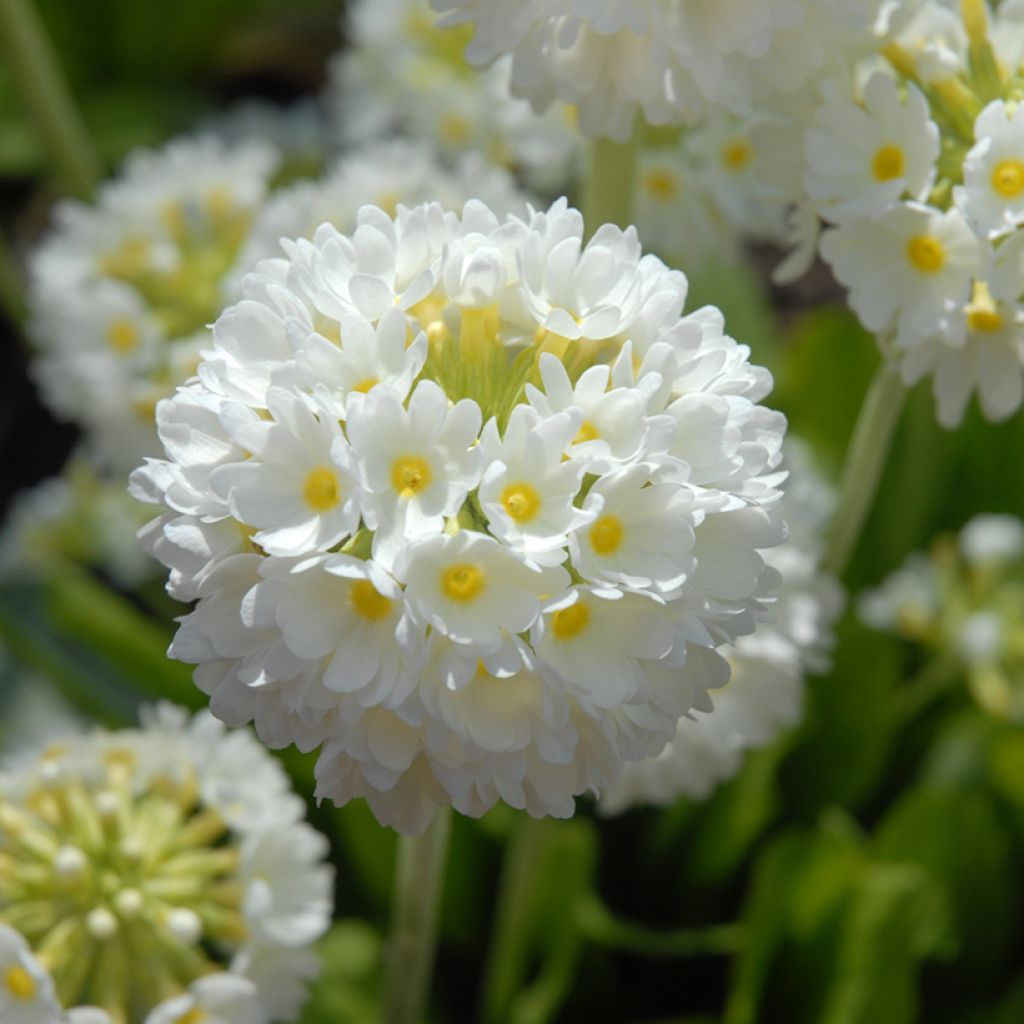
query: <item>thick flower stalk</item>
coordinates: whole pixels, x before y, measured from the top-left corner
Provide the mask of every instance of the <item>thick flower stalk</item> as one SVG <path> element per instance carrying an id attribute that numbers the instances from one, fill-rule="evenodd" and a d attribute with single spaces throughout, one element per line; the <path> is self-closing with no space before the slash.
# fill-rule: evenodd
<path id="1" fill-rule="evenodd" d="M 968 522 L 957 536 L 942 536 L 928 553 L 917 553 L 880 585 L 860 596 L 859 611 L 866 624 L 920 645 L 945 671 L 935 677 L 946 684 L 958 671 L 963 674 L 976 701 L 989 712 L 1017 723 L 1024 721 L 1024 693 L 1021 688 L 1024 654 L 1024 523 L 1014 516 L 980 515 Z"/>
<path id="2" fill-rule="evenodd" d="M 205 712 L 190 721 L 184 713 L 164 705 L 138 730 L 70 737 L 9 766 L 0 775 L 0 1015 L 6 1023 L 64 1021 L 58 1007 L 95 1006 L 114 1024 L 207 1019 L 201 1013 L 220 1004 L 241 1009 L 215 1018 L 245 1024 L 295 1020 L 304 1001 L 306 984 L 318 971 L 309 946 L 325 932 L 332 914 L 332 870 L 324 863 L 327 842 L 302 821 L 303 803 L 290 789 L 282 769 L 249 734 L 230 733 Z"/>
<path id="3" fill-rule="evenodd" d="M 625 762 L 657 754 L 694 701 L 728 675 L 717 646 L 753 629 L 759 608 L 777 577 L 758 552 L 782 540 L 777 512 L 783 418 L 760 405 L 772 384 L 711 308 L 683 316 L 687 281 L 641 250 L 635 231 L 603 226 L 584 247 L 582 218 L 562 200 L 548 210 L 502 220 L 475 201 L 459 216 L 432 204 L 396 212 L 364 207 L 350 236 L 324 224 L 311 240 L 286 243 L 286 259 L 266 261 L 243 283 L 244 298 L 220 317 L 198 378 L 157 410 L 167 460 L 153 460 L 133 474 L 134 493 L 165 508 L 144 533 L 145 543 L 170 570 L 169 593 L 197 605 L 183 620 L 171 653 L 192 664 L 215 713 L 231 725 L 251 721 L 269 745 L 321 746 L 317 795 L 339 803 L 365 796 L 380 821 L 407 833 L 421 832 L 441 805 L 477 816 L 501 800 L 537 815 L 571 816 L 576 795 L 609 785 Z"/>
<path id="4" fill-rule="evenodd" d="M 740 638 L 725 652 L 732 670 L 731 680 L 680 721 L 676 737 L 658 756 L 626 767 L 619 782 L 602 793 L 601 808 L 611 814 L 638 803 L 671 804 L 682 796 L 703 799 L 720 783 L 738 773 L 747 752 L 770 744 L 802 717 L 805 675 L 826 671 L 835 639 L 833 630 L 844 605 L 844 593 L 835 576 L 821 569 L 825 527 L 834 510 L 835 493 L 814 468 L 808 450 L 788 440 L 786 465 L 790 472 L 783 509 L 790 533 L 785 544 L 767 553 L 767 561 L 779 571 L 783 580 L 769 621 L 761 623 L 754 634 Z"/>
<path id="5" fill-rule="evenodd" d="M 153 421 L 155 405 L 194 372 L 207 327 L 225 303 L 224 286 L 280 157 L 274 147 L 260 140 L 229 144 L 209 134 L 176 140 L 160 151 L 134 153 L 119 176 L 102 186 L 94 204 L 64 201 L 54 209 L 54 227 L 30 260 L 30 333 L 39 353 L 32 370 L 45 399 L 56 414 L 82 427 L 89 456 L 100 466 L 124 474 L 145 455 L 158 450 Z"/>
<path id="6" fill-rule="evenodd" d="M 463 28 L 446 30 L 437 26 L 428 0 L 359 0 L 347 6 L 344 36 L 352 42 L 332 59 L 327 97 L 340 147 L 354 150 L 397 136 L 441 154 L 446 163 L 455 164 L 469 153 L 521 175 L 531 186 L 549 194 L 558 194 L 570 186 L 582 151 L 574 110 L 559 103 L 538 115 L 526 100 L 512 96 L 509 89 L 511 58 L 503 59 L 481 76 L 462 55 L 471 33 Z"/>

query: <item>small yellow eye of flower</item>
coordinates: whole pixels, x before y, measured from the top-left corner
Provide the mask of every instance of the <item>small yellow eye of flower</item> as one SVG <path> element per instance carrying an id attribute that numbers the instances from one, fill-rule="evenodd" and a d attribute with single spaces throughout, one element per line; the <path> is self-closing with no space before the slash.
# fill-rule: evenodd
<path id="1" fill-rule="evenodd" d="M 644 182 L 647 191 L 656 199 L 660 201 L 670 201 L 677 197 L 680 191 L 680 182 L 678 176 L 670 170 L 663 168 L 657 168 L 650 171 L 647 175 Z"/>
<path id="2" fill-rule="evenodd" d="M 722 148 L 722 160 L 724 164 L 730 171 L 737 172 L 742 171 L 753 161 L 754 151 L 750 143 L 744 139 L 736 139 Z"/>
<path id="3" fill-rule="evenodd" d="M 430 467 L 426 460 L 418 456 L 402 456 L 394 461 L 391 474 L 392 486 L 403 498 L 409 498 L 428 487 L 432 478 Z"/>
<path id="4" fill-rule="evenodd" d="M 18 964 L 8 968 L 4 975 L 4 983 L 10 995 L 17 999 L 26 1001 L 35 997 L 37 993 L 37 986 L 35 981 L 26 969 Z"/>
<path id="5" fill-rule="evenodd" d="M 552 632 L 556 638 L 563 641 L 573 639 L 585 630 L 591 619 L 590 609 L 584 602 L 579 600 L 574 604 L 555 613 L 552 623 Z"/>
<path id="6" fill-rule="evenodd" d="M 581 444 L 599 439 L 600 435 L 599 431 L 593 423 L 589 421 L 584 421 L 577 434 L 573 440 L 573 444 Z"/>
<path id="7" fill-rule="evenodd" d="M 974 333 L 994 333 L 1002 329 L 1004 322 L 986 283 L 976 281 L 973 291 L 972 300 L 966 310 L 966 318 L 968 329 Z"/>
<path id="8" fill-rule="evenodd" d="M 366 394 L 374 387 L 380 383 L 378 378 L 372 377 L 365 379 L 354 386 L 353 391 Z"/>
<path id="9" fill-rule="evenodd" d="M 620 520 L 613 516 L 604 516 L 597 520 L 591 528 L 588 535 L 591 546 L 598 555 L 607 556 L 615 553 L 621 546 L 624 536 L 624 529 Z"/>
<path id="10" fill-rule="evenodd" d="M 206 207 L 208 215 L 214 220 L 223 220 L 231 213 L 234 205 L 231 192 L 228 188 L 221 186 L 210 190 L 206 197 Z"/>
<path id="11" fill-rule="evenodd" d="M 109 347 L 115 352 L 122 355 L 130 354 L 137 349 L 140 341 L 140 332 L 134 321 L 128 318 L 117 318 L 108 325 L 106 335 Z"/>
<path id="12" fill-rule="evenodd" d="M 501 497 L 501 503 L 508 515 L 517 523 L 526 523 L 531 521 L 537 516 L 542 504 L 540 496 L 534 487 L 527 483 L 517 483 L 508 486 L 503 491 Z"/>
<path id="13" fill-rule="evenodd" d="M 395 216 L 401 197 L 397 191 L 389 191 L 380 194 L 377 198 L 376 205 L 391 217 Z"/>
<path id="14" fill-rule="evenodd" d="M 202 1024 L 209 1020 L 209 1016 L 203 1008 L 197 1006 L 186 1012 L 176 1020 L 175 1024 Z"/>
<path id="15" fill-rule="evenodd" d="M 904 174 L 905 164 L 905 159 L 903 151 L 900 147 L 894 144 L 886 144 L 879 149 L 875 155 L 872 166 L 873 175 L 878 182 L 883 183 L 899 178 Z"/>
<path id="16" fill-rule="evenodd" d="M 357 613 L 364 618 L 371 621 L 378 621 L 388 616 L 393 604 L 392 600 L 379 593 L 369 580 L 358 580 L 353 585 L 350 592 L 350 602 Z"/>
<path id="17" fill-rule="evenodd" d="M 1024 194 L 1024 161 L 1017 159 L 1006 159 L 999 162 L 992 171 L 992 188 L 1001 196 L 1007 199 L 1014 199 Z"/>
<path id="18" fill-rule="evenodd" d="M 469 603 L 479 596 L 486 586 L 486 579 L 483 573 L 477 566 L 470 564 L 458 564 L 443 571 L 441 575 L 441 589 L 448 598 L 461 603 Z"/>
<path id="19" fill-rule="evenodd" d="M 946 263 L 946 251 L 941 241 L 933 236 L 927 235 L 920 235 L 911 239 L 907 246 L 907 258 L 914 268 L 923 273 L 933 274 L 942 270 Z"/>
<path id="20" fill-rule="evenodd" d="M 337 506 L 341 499 L 339 481 L 335 471 L 327 467 L 319 467 L 314 469 L 307 475 L 303 490 L 303 496 L 306 503 L 310 508 L 319 513 L 327 512 Z"/>

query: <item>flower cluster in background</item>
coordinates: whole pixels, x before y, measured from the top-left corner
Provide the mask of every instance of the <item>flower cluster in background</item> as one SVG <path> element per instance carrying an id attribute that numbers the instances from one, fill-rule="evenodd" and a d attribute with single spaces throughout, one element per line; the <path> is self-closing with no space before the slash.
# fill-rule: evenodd
<path id="1" fill-rule="evenodd" d="M 776 506 L 784 419 L 759 405 L 772 384 L 709 308 L 683 317 L 687 279 L 642 251 L 635 233 L 604 225 L 584 247 L 582 217 L 562 201 L 547 211 L 502 219 L 474 201 L 460 218 L 435 204 L 400 210 L 394 220 L 378 208 L 364 207 L 349 237 L 324 224 L 311 240 L 286 243 L 287 259 L 265 261 L 243 283 L 244 298 L 220 317 L 198 380 L 159 408 L 158 423 L 169 461 L 152 461 L 132 477 L 135 493 L 168 509 L 145 533 L 152 552 L 171 569 L 171 595 L 199 602 L 180 630 L 172 653 L 199 666 L 196 677 L 218 715 L 233 724 L 252 719 L 268 743 L 323 747 L 317 792 L 340 803 L 365 795 L 382 823 L 420 832 L 440 804 L 478 816 L 500 799 L 535 814 L 571 815 L 574 796 L 612 782 L 622 763 L 658 753 L 690 706 L 729 674 L 713 648 L 753 629 L 758 605 L 776 578 L 757 552 L 783 539 Z"/>
<path id="2" fill-rule="evenodd" d="M 332 870 L 325 862 L 327 842 L 302 821 L 305 805 L 292 791 L 280 765 L 246 732 L 229 733 L 206 712 L 193 718 L 166 704 L 151 713 L 140 729 L 67 735 L 34 752 L 21 752 L 4 765 L 0 777 L 0 1008 L 4 1024 L 61 1024 L 65 1007 L 97 1007 L 71 1014 L 74 1024 L 102 1021 L 124 1024 L 216 1019 L 238 1024 L 296 1020 L 319 964 L 309 947 L 325 933 L 333 913 Z"/>

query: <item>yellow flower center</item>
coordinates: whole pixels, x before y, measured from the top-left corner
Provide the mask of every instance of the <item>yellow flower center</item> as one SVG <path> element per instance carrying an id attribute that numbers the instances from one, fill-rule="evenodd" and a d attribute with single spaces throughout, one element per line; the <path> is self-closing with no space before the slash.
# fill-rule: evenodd
<path id="1" fill-rule="evenodd" d="M 984 282 L 976 282 L 973 289 L 972 302 L 967 306 L 966 317 L 968 329 L 974 333 L 994 333 L 1002 329 L 1004 321 L 988 288 Z"/>
<path id="2" fill-rule="evenodd" d="M 530 484 L 521 482 L 507 486 L 503 491 L 501 497 L 501 503 L 508 515 L 517 523 L 526 523 L 532 521 L 538 513 L 542 502 L 539 494 Z"/>
<path id="3" fill-rule="evenodd" d="M 397 191 L 391 190 L 380 194 L 377 198 L 376 205 L 391 217 L 395 216 L 397 209 L 402 197 Z"/>
<path id="4" fill-rule="evenodd" d="M 205 1010 L 197 1006 L 188 1011 L 178 1018 L 175 1024 L 203 1024 L 203 1022 L 208 1021 L 209 1017 Z"/>
<path id="5" fill-rule="evenodd" d="M 575 638 L 585 630 L 591 619 L 590 608 L 582 601 L 578 599 L 576 603 L 555 613 L 552 623 L 552 632 L 557 639 L 564 641 Z"/>
<path id="6" fill-rule="evenodd" d="M 722 160 L 724 164 L 730 171 L 739 172 L 748 167 L 754 157 L 754 149 L 746 139 L 737 139 L 724 146 L 722 150 Z"/>
<path id="7" fill-rule="evenodd" d="M 441 575 L 441 588 L 444 594 L 449 598 L 460 603 L 468 603 L 477 598 L 486 586 L 486 579 L 483 573 L 477 566 L 470 564 L 457 564 L 443 571 Z"/>
<path id="8" fill-rule="evenodd" d="M 374 387 L 380 383 L 378 378 L 374 377 L 370 377 L 365 379 L 354 386 L 352 390 L 361 393 L 367 393 Z"/>
<path id="9" fill-rule="evenodd" d="M 657 168 L 652 170 L 646 175 L 644 183 L 647 190 L 654 198 L 660 201 L 670 201 L 677 197 L 680 191 L 680 184 L 678 176 L 670 170 L 665 168 Z"/>
<path id="10" fill-rule="evenodd" d="M 227 187 L 219 186 L 210 190 L 206 197 L 206 209 L 210 218 L 215 221 L 225 220 L 234 210 L 234 201 L 231 191 Z"/>
<path id="11" fill-rule="evenodd" d="M 886 182 L 899 178 L 904 174 L 905 164 L 905 158 L 902 148 L 894 144 L 886 144 L 879 149 L 875 155 L 872 166 L 873 175 L 878 182 Z"/>
<path id="12" fill-rule="evenodd" d="M 392 466 L 391 478 L 393 488 L 404 498 L 409 498 L 428 487 L 432 478 L 430 467 L 426 460 L 418 456 L 402 456 L 395 460 Z"/>
<path id="13" fill-rule="evenodd" d="M 922 273 L 933 274 L 942 270 L 946 263 L 946 251 L 941 241 L 932 235 L 920 235 L 911 239 L 907 246 L 907 257 L 912 266 Z"/>
<path id="14" fill-rule="evenodd" d="M 372 583 L 368 580 L 358 580 L 352 586 L 350 592 L 350 602 L 357 613 L 364 618 L 371 621 L 378 621 L 388 616 L 393 604 L 392 600 L 379 593 Z"/>
<path id="15" fill-rule="evenodd" d="M 1024 193 L 1024 161 L 1017 159 L 1004 159 L 995 166 L 992 173 L 992 187 L 999 195 L 1007 199 L 1014 199 Z"/>
<path id="16" fill-rule="evenodd" d="M 8 968 L 4 975 L 5 985 L 10 995 L 17 999 L 26 1001 L 35 997 L 37 990 L 36 982 L 25 968 L 20 965 L 16 965 Z"/>
<path id="17" fill-rule="evenodd" d="M 340 488 L 337 475 L 333 469 L 326 467 L 319 467 L 314 469 L 307 475 L 303 490 L 303 496 L 305 501 L 310 508 L 319 513 L 327 512 L 337 506 L 341 499 Z"/>
<path id="18" fill-rule="evenodd" d="M 109 347 L 115 352 L 122 355 L 127 355 L 137 349 L 140 339 L 140 333 L 134 321 L 128 318 L 117 318 L 108 325 L 106 335 Z"/>
<path id="19" fill-rule="evenodd" d="M 584 421 L 573 441 L 574 444 L 581 444 L 599 439 L 600 435 L 599 431 L 593 423 L 589 421 Z"/>
<path id="20" fill-rule="evenodd" d="M 457 113 L 449 113 L 440 119 L 438 126 L 438 133 L 442 141 L 450 145 L 459 145 L 467 142 L 471 134 L 471 126 L 467 118 Z"/>
<path id="21" fill-rule="evenodd" d="M 615 553 L 621 546 L 624 536 L 624 529 L 620 520 L 614 516 L 603 516 L 594 523 L 589 532 L 589 540 L 592 548 L 598 555 L 607 556 Z"/>

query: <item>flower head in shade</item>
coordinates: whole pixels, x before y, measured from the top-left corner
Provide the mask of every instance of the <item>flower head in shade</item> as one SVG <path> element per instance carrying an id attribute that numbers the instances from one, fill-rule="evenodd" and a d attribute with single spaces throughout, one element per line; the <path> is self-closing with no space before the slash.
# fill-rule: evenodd
<path id="1" fill-rule="evenodd" d="M 766 559 L 779 570 L 783 580 L 770 621 L 762 623 L 753 635 L 741 637 L 726 652 L 733 676 L 680 721 L 674 740 L 657 756 L 626 767 L 620 781 L 601 794 L 601 808 L 612 814 L 639 803 L 668 804 L 684 796 L 701 799 L 740 769 L 746 752 L 768 745 L 801 719 L 805 675 L 827 669 L 835 624 L 844 604 L 843 590 L 835 578 L 819 568 L 824 530 L 835 502 L 832 490 L 814 468 L 808 450 L 794 441 L 788 441 L 786 464 L 790 472 L 782 513 L 787 519 L 790 534 L 785 544 L 769 552 Z"/>
<path id="2" fill-rule="evenodd" d="M 562 200 L 546 210 L 502 218 L 474 200 L 459 214 L 435 205 L 361 210 L 349 235 L 324 223 L 310 240 L 284 242 L 285 259 L 265 261 L 244 281 L 242 300 L 222 314 L 198 378 L 157 412 L 168 458 L 151 461 L 132 476 L 135 494 L 164 508 L 143 534 L 147 546 L 170 570 L 169 592 L 196 605 L 183 621 L 171 653 L 192 664 L 215 713 L 232 725 L 252 720 L 270 745 L 321 746 L 317 793 L 338 803 L 365 796 L 380 820 L 405 832 L 420 831 L 441 804 L 478 816 L 500 799 L 537 815 L 571 815 L 575 796 L 610 783 L 625 762 L 658 750 L 722 664 L 714 648 L 750 630 L 776 576 L 758 552 L 780 542 L 778 465 L 785 420 L 760 404 L 772 384 L 710 308 L 685 316 L 686 279 L 643 251 L 635 232 L 606 225 L 584 243 L 582 217 Z"/>
<path id="3" fill-rule="evenodd" d="M 325 864 L 326 841 L 302 821 L 302 801 L 292 792 L 281 768 L 248 733 L 229 733 L 206 712 L 191 719 L 174 707 L 160 706 L 139 729 L 71 736 L 31 755 L 21 755 L 0 773 L 0 975 L 12 997 L 49 1004 L 101 1006 L 116 1024 L 180 1019 L 197 1006 L 237 1024 L 295 1020 L 302 1005 L 302 985 L 291 986 L 292 998 L 282 1003 L 266 985 L 259 963 L 281 957 L 300 981 L 316 971 L 310 947 L 326 931 L 332 912 L 332 870 Z M 7 928 L 15 929 L 36 960 L 23 951 L 4 967 Z M 275 1011 L 214 1013 L 219 1000 Z M 3 1020 L 48 1021 L 62 1018 L 7 1016 Z M 167 998 L 176 1011 L 154 1009 Z"/>
<path id="4" fill-rule="evenodd" d="M 1019 724 L 1024 718 L 1024 694 L 1021 687 L 1024 651 L 1024 523 L 1017 516 L 985 514 L 972 518 L 957 535 L 940 535 L 927 553 L 915 552 L 885 581 L 860 596 L 859 609 L 862 619 L 873 628 L 889 632 L 921 646 L 929 658 L 940 659 L 962 673 L 975 700 L 989 712 Z"/>
<path id="5" fill-rule="evenodd" d="M 123 473 L 156 446 L 153 423 L 154 405 L 194 372 L 206 328 L 222 306 L 223 287 L 278 163 L 277 150 L 264 141 L 227 142 L 211 134 L 175 140 L 160 150 L 133 153 L 118 176 L 102 186 L 93 205 L 67 200 L 55 207 L 53 228 L 31 259 L 30 270 L 31 331 L 40 351 L 33 372 L 50 407 L 61 417 L 75 422 L 85 431 L 87 452 L 101 465 Z"/>

